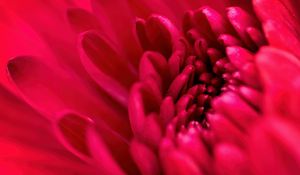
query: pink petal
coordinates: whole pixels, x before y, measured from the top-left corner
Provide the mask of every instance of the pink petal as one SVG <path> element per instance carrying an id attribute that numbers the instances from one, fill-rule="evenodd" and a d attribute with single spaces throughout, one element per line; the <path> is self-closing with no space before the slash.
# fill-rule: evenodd
<path id="1" fill-rule="evenodd" d="M 159 116 L 160 116 L 162 121 L 161 122 L 165 127 L 168 124 L 175 115 L 175 105 L 173 100 L 172 97 L 168 96 L 162 101 L 160 108 L 160 111 Z"/>
<path id="2" fill-rule="evenodd" d="M 243 45 L 239 39 L 231 35 L 227 34 L 221 34 L 218 38 L 218 40 L 220 43 L 221 44 L 225 47 L 232 46 L 241 46 Z"/>
<path id="3" fill-rule="evenodd" d="M 220 34 L 231 34 L 234 32 L 232 26 L 230 26 L 229 21 L 220 14 L 220 13 L 213 9 L 209 7 L 205 7 L 201 8 L 201 11 L 206 18 L 207 22 L 208 22 L 210 27 L 214 33 L 217 38 Z"/>
<path id="4" fill-rule="evenodd" d="M 234 47 L 230 47 L 226 48 L 226 52 L 228 57 L 230 61 L 239 71 L 242 81 L 248 85 L 255 88 L 260 89 L 261 84 L 260 81 L 257 71 L 257 69 L 253 62 L 254 60 L 255 59 L 253 54 L 247 50 L 241 47 L 237 46 L 232 46 Z"/>
<path id="5" fill-rule="evenodd" d="M 132 129 L 135 135 L 139 135 L 143 133 L 144 128 L 143 128 L 146 121 L 146 117 L 152 112 L 157 111 L 159 110 L 160 98 L 155 95 L 153 91 L 150 87 L 143 83 L 136 83 L 132 88 L 129 99 L 129 103 L 128 108 L 131 126 Z"/>
<path id="6" fill-rule="evenodd" d="M 236 68 L 240 69 L 246 64 L 253 61 L 254 59 L 254 57 L 252 53 L 246 49 L 245 49 L 241 47 L 235 46 L 233 47 L 227 47 L 226 50 L 227 55 L 230 61 Z"/>
<path id="7" fill-rule="evenodd" d="M 198 166 L 197 165 L 192 159 L 191 157 L 181 151 L 173 150 L 165 152 L 162 156 L 161 154 L 161 159 L 164 169 L 164 173 L 167 175 L 175 175 L 173 174 L 182 175 L 189 175 L 191 174 L 196 175 L 202 175 L 202 173 Z"/>
<path id="8" fill-rule="evenodd" d="M 91 13 L 83 9 L 79 8 L 69 8 L 67 11 L 67 15 L 68 21 L 73 29 L 75 31 L 78 33 L 83 32 L 94 29 L 101 29 L 101 27 L 97 18 Z"/>
<path id="9" fill-rule="evenodd" d="M 268 20 L 263 25 L 266 37 L 271 46 L 276 47 L 280 49 L 283 49 L 292 53 L 299 57 L 300 55 L 298 48 L 300 47 L 300 43 L 298 35 L 295 35 L 287 26 L 283 25 L 282 24 L 272 20 Z"/>
<path id="10" fill-rule="evenodd" d="M 299 139 L 295 139 L 300 137 L 299 127 L 295 126 L 285 119 L 273 118 L 271 117 L 265 120 L 254 129 L 248 144 L 251 162 L 254 166 L 254 173 L 258 175 L 262 175 L 268 173 L 276 175 L 294 175 L 298 174 L 298 172 L 300 161 L 299 143 Z"/>
<path id="11" fill-rule="evenodd" d="M 194 97 L 190 95 L 184 95 L 180 97 L 176 104 L 176 112 L 177 114 L 184 110 L 188 110 L 188 109 L 193 103 L 193 99 Z"/>
<path id="12" fill-rule="evenodd" d="M 46 120 L 46 119 L 35 111 L 23 101 L 13 95 L 1 86 L 0 87 L 0 104 L 1 117 L 0 130 L 1 134 L 0 139 L 0 155 L 1 153 L 0 162 L 1 166 L 0 170 L 1 174 L 43 174 L 47 175 L 60 174 L 96 174 L 92 167 L 79 160 L 67 151 L 59 144 L 54 136 L 51 126 L 51 122 Z"/>
<path id="13" fill-rule="evenodd" d="M 179 149 L 191 157 L 198 165 L 201 169 L 207 173 L 211 172 L 211 164 L 212 160 L 206 147 L 204 142 L 203 142 L 201 137 L 199 133 L 196 132 L 192 129 L 190 129 L 186 132 L 188 133 L 179 133 L 177 138 L 177 142 Z"/>
<path id="14" fill-rule="evenodd" d="M 66 2 L 67 2 L 71 5 L 69 6 L 73 6 L 83 8 L 87 10 L 91 11 L 90 1 L 89 3 L 89 1 L 75 0 L 66 0 Z"/>
<path id="15" fill-rule="evenodd" d="M 247 100 L 247 102 L 251 104 L 255 107 L 260 110 L 263 105 L 263 100 L 262 102 L 263 98 L 262 100 L 263 96 L 263 93 L 260 92 L 252 88 L 246 86 L 243 86 L 239 87 L 239 92 L 242 96 L 243 98 Z"/>
<path id="16" fill-rule="evenodd" d="M 164 55 L 167 59 L 171 56 L 173 48 L 173 44 L 178 41 L 177 40 L 179 35 L 179 33 L 177 29 L 171 21 L 170 21 L 166 18 L 159 15 L 151 15 L 147 21 L 146 22 L 144 27 L 145 33 L 149 42 L 150 42 L 150 49 L 153 50 L 158 51 Z M 144 38 L 139 38 L 139 39 L 142 44 L 142 39 Z"/>
<path id="17" fill-rule="evenodd" d="M 299 13 L 297 7 L 298 2 L 294 0 L 273 1 L 271 0 L 254 0 L 253 3 L 256 12 L 259 18 L 263 21 L 264 25 L 264 29 L 268 40 L 270 44 L 280 48 L 285 49 L 292 52 L 298 56 L 300 56 L 300 53 L 298 52 L 299 44 L 299 39 L 298 41 L 300 29 L 299 18 Z"/>
<path id="18" fill-rule="evenodd" d="M 162 93 L 165 92 L 165 91 L 169 84 L 169 76 L 167 60 L 161 54 L 153 52 L 145 52 L 142 57 L 140 62 L 139 71 L 140 80 L 144 80 L 149 76 L 153 76 L 155 79 L 157 84 L 160 88 Z"/>
<path id="19" fill-rule="evenodd" d="M 96 129 L 92 128 L 87 132 L 88 143 L 92 156 L 96 161 L 96 166 L 101 174 L 114 174 L 118 175 L 127 174 L 138 174 L 138 170 L 131 157 L 129 150 L 129 143 L 125 142 L 119 138 L 118 138 L 113 135 L 107 135 Z"/>
<path id="20" fill-rule="evenodd" d="M 272 20 L 281 25 L 283 25 L 290 29 L 294 32 L 298 32 L 300 28 L 299 21 L 298 23 L 299 17 L 299 13 L 297 8 L 296 8 L 298 4 L 300 3 L 294 0 L 283 0 L 279 1 L 265 0 L 254 0 L 253 3 L 254 7 L 259 18 L 264 22 L 268 20 Z"/>
<path id="21" fill-rule="evenodd" d="M 88 89 L 78 78 L 69 72 L 60 69 L 52 65 L 45 64 L 36 58 L 28 56 L 26 57 L 18 57 L 11 60 L 8 65 L 8 71 L 14 83 L 15 83 L 29 103 L 52 120 L 57 116 L 57 113 L 66 109 L 70 109 L 89 116 L 91 115 L 96 122 L 106 123 L 106 124 L 115 129 L 120 131 L 127 139 L 130 134 L 128 122 L 126 118 L 126 114 L 123 113 L 121 109 L 117 111 L 112 109 L 111 106 L 116 106 L 103 96 L 101 97 L 99 93 L 92 89 Z M 78 100 L 78 96 L 80 96 L 80 100 Z"/>
<path id="22" fill-rule="evenodd" d="M 42 40 L 33 30 L 30 26 L 23 21 L 15 14 L 10 9 L 6 9 L 5 6 L 1 6 L 0 9 L 1 9 L 0 18 L 1 18 L 0 25 L 0 38 L 1 36 L 0 45 L 1 49 L 0 56 L 1 56 L 0 63 L 0 81 L 6 86 L 13 90 L 16 87 L 11 86 L 11 83 L 9 82 L 6 70 L 6 66 L 9 59 L 18 55 L 28 54 L 31 55 L 47 55 L 47 56 L 51 55 L 48 49 L 47 50 L 45 44 Z M 23 34 L 26 33 L 26 35 Z"/>
<path id="23" fill-rule="evenodd" d="M 143 124 L 143 129 L 139 135 L 140 135 L 138 138 L 149 146 L 152 146 L 153 148 L 157 148 L 163 136 L 163 131 L 160 125 L 159 120 L 159 116 L 153 112 L 146 117 L 146 119 Z"/>
<path id="24" fill-rule="evenodd" d="M 244 132 L 242 131 L 234 124 L 225 117 L 221 115 L 217 114 L 209 114 L 207 117 L 212 129 L 212 131 L 215 136 L 217 140 L 217 141 L 221 142 L 232 143 L 239 146 L 243 146 L 246 140 L 245 136 L 246 136 Z"/>
<path id="25" fill-rule="evenodd" d="M 201 36 L 208 42 L 210 46 L 215 44 L 215 35 L 213 31 L 211 28 L 209 21 L 207 20 L 207 16 L 204 14 L 202 10 L 204 8 L 199 8 L 201 9 L 198 9 L 194 12 L 192 14 L 192 19 L 195 27 Z"/>
<path id="26" fill-rule="evenodd" d="M 140 57 L 139 57 L 141 52 L 140 48 L 132 30 L 134 26 L 134 18 L 132 13 L 128 5 L 125 1 L 118 0 L 113 2 L 111 1 L 92 0 L 91 2 L 94 13 L 96 14 L 104 31 L 110 38 L 113 42 L 118 44 L 117 46 L 121 48 L 122 54 L 137 68 Z"/>
<path id="27" fill-rule="evenodd" d="M 152 14 L 160 14 L 167 17 L 169 19 L 176 23 L 175 24 L 179 25 L 181 21 L 179 20 L 181 19 L 180 16 L 182 12 L 180 13 L 179 13 L 174 9 L 170 8 L 170 4 L 160 0 L 152 0 L 151 2 L 147 0 L 132 0 L 128 2 L 128 3 L 135 15 L 135 16 L 140 17 L 145 19 L 149 17 Z M 182 7 L 177 7 L 175 6 L 180 6 L 175 3 L 173 3 L 176 8 L 180 8 Z M 180 2 L 183 3 L 185 2 Z"/>
<path id="28" fill-rule="evenodd" d="M 85 66 L 86 70 L 97 83 L 101 87 L 110 95 L 119 101 L 122 105 L 127 106 L 128 94 L 129 89 L 134 81 L 136 80 L 136 76 L 125 58 L 122 58 L 120 54 L 116 48 L 107 40 L 94 31 L 89 31 L 82 34 L 79 41 L 79 48 L 81 56 L 82 64 Z"/>
<path id="29" fill-rule="evenodd" d="M 89 128 L 93 125 L 93 121 L 90 118 L 81 116 L 70 112 L 64 112 L 60 117 L 54 124 L 55 133 L 58 138 L 68 150 L 69 150 L 75 155 L 87 162 L 91 162 L 90 153 L 89 149 L 86 143 L 86 133 Z"/>
<path id="30" fill-rule="evenodd" d="M 246 29 L 248 36 L 249 34 L 250 39 L 255 43 L 258 48 L 262 46 L 267 45 L 267 41 L 264 34 L 260 29 L 253 27 L 249 27 Z"/>
<path id="31" fill-rule="evenodd" d="M 184 60 L 184 53 L 183 53 L 179 51 L 180 52 L 174 52 L 171 56 L 168 61 L 169 69 L 170 75 L 171 73 L 171 77 L 172 81 L 182 70 L 181 69 L 183 68 Z"/>
<path id="32" fill-rule="evenodd" d="M 189 82 L 193 79 L 193 75 L 195 71 L 195 68 L 192 66 L 187 66 L 182 72 L 181 74 L 176 77 L 169 87 L 168 92 L 167 90 L 167 95 L 173 97 L 174 100 L 177 100 L 180 96 L 180 95 L 185 93 L 186 87 L 187 87 Z"/>
<path id="33" fill-rule="evenodd" d="M 296 94 L 299 94 L 300 66 L 300 62 L 298 58 L 291 54 L 287 52 L 277 49 L 269 47 L 265 47 L 257 54 L 256 59 L 256 64 L 259 69 L 263 84 L 265 92 L 264 104 L 264 110 L 269 114 L 278 115 L 295 119 L 299 122 L 299 108 L 296 106 L 299 106 L 299 101 Z"/>
<path id="34" fill-rule="evenodd" d="M 148 147 L 144 144 L 136 140 L 133 140 L 131 144 L 131 153 L 142 174 L 145 175 L 150 175 L 161 174 L 161 169 L 158 158 L 155 152 Z"/>
<path id="35" fill-rule="evenodd" d="M 223 115 L 229 120 L 233 123 L 239 128 L 243 129 L 243 130 L 249 127 L 254 124 L 254 123 L 259 117 L 259 115 L 254 108 L 253 108 L 245 101 L 236 94 L 232 92 L 227 92 L 214 99 L 212 103 L 213 108 L 216 112 L 221 114 Z"/>
<path id="36" fill-rule="evenodd" d="M 242 149 L 239 148 L 235 146 L 234 145 L 221 143 L 215 147 L 214 153 L 215 157 L 215 163 L 217 174 L 224 175 L 242 175 L 240 174 L 247 175 L 251 175 L 251 167 L 246 152 Z"/>
<path id="37" fill-rule="evenodd" d="M 120 173 L 124 171 L 132 172 L 136 171 L 133 162 L 130 158 L 129 151 L 129 147 L 127 139 L 123 137 L 120 133 L 114 131 L 106 125 L 100 123 L 96 123 L 89 118 L 75 113 L 71 111 L 66 111 L 61 117 L 54 125 L 55 132 L 57 136 L 64 146 L 75 155 L 87 162 L 93 164 L 95 160 L 97 162 L 96 167 L 100 169 L 98 171 L 106 173 L 116 171 L 116 173 Z M 99 163 L 102 166 L 98 166 Z"/>
<path id="38" fill-rule="evenodd" d="M 67 5 L 66 1 L 56 0 L 44 2 L 37 0 L 25 0 L 23 4 L 18 3 L 17 0 L 7 1 L 7 7 L 11 9 L 15 14 L 26 22 L 47 45 L 47 49 L 49 49 L 55 55 L 55 59 L 66 67 L 77 68 L 74 70 L 79 72 L 83 70 L 81 67 L 79 59 L 73 59 L 78 58 L 77 53 L 73 51 L 76 49 L 76 45 L 69 43 L 73 43 L 76 41 L 76 37 L 70 29 L 69 25 L 65 21 L 65 13 Z M 48 55 L 42 55 L 34 55 L 37 56 L 48 57 Z M 36 44 L 31 47 L 40 47 Z M 44 14 L 42 15 L 35 15 L 37 14 Z M 22 53 L 23 56 L 26 53 Z"/>
<path id="39" fill-rule="evenodd" d="M 251 15 L 241 8 L 239 7 L 231 7 L 227 8 L 227 16 L 230 22 L 238 34 L 239 36 L 246 45 L 251 48 L 255 48 L 255 44 L 252 42 L 247 33 L 247 28 L 250 27 L 257 27 L 259 26 L 257 21 Z"/>

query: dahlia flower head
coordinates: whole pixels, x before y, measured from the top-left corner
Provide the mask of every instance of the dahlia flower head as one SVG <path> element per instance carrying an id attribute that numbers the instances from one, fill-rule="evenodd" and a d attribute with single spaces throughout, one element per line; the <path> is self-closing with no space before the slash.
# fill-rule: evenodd
<path id="1" fill-rule="evenodd" d="M 294 0 L 113 0 L 1 0 L 0 6 L 0 175 L 151 175 L 285 175 L 300 174 L 300 1 Z"/>

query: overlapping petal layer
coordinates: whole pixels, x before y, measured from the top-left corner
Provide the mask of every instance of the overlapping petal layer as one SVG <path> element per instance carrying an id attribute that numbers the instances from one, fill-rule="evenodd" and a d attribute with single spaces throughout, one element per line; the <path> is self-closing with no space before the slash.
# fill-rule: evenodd
<path id="1" fill-rule="evenodd" d="M 300 85 L 299 38 L 300 16 L 297 8 L 298 2 L 294 0 L 282 0 L 278 1 L 264 0 L 243 1 L 227 0 L 218 1 L 170 0 L 155 1 L 97 0 L 86 1 L 76 0 L 26 0 L 22 3 L 6 0 L 0 3 L 0 44 L 2 48 L 0 52 L 0 100 L 1 130 L 4 134 L 0 136 L 1 156 L 0 160 L 2 173 L 7 174 L 168 174 L 248 174 L 298 174 L 300 159 L 298 146 L 299 130 L 299 102 L 298 97 Z"/>

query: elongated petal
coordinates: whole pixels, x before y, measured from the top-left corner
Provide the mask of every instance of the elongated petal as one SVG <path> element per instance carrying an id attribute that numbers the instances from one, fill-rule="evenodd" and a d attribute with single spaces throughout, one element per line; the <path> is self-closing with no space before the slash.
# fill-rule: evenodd
<path id="1" fill-rule="evenodd" d="M 256 0 L 252 2 L 259 18 L 263 21 L 264 25 L 264 29 L 266 33 L 266 36 L 271 45 L 273 45 L 278 48 L 285 49 L 299 56 L 300 56 L 298 49 L 300 45 L 299 40 L 300 33 L 299 14 L 298 9 L 295 8 L 299 2 L 294 0 L 277 1 L 267 0 Z"/>
<path id="2" fill-rule="evenodd" d="M 151 2 L 146 0 L 133 0 L 129 2 L 128 1 L 129 5 L 135 14 L 135 16 L 140 17 L 146 18 L 150 16 L 152 14 L 160 14 L 166 16 L 173 21 L 177 21 L 175 22 L 177 23 L 181 22 L 175 17 L 175 15 L 168 5 L 164 2 L 160 0 L 152 0 Z"/>
<path id="3" fill-rule="evenodd" d="M 217 145 L 215 148 L 216 168 L 217 173 L 221 175 L 240 175 L 242 174 L 247 175 L 251 175 L 251 164 L 249 164 L 249 161 L 246 153 L 241 149 L 230 144 L 225 144 L 224 143 Z"/>
<path id="4" fill-rule="evenodd" d="M 215 135 L 216 139 L 219 141 L 228 143 L 232 143 L 239 146 L 243 146 L 245 142 L 245 133 L 243 132 L 224 116 L 217 114 L 213 114 L 215 115 L 208 115 L 208 120 L 210 123 L 212 130 L 212 131 Z"/>
<path id="5" fill-rule="evenodd" d="M 160 102 L 159 101 L 159 97 L 157 97 L 151 88 L 144 83 L 138 83 L 133 86 L 133 87 L 130 94 L 128 112 L 129 110 L 129 114 L 131 126 L 134 133 L 134 134 L 139 135 L 143 132 L 144 128 L 143 128 L 147 118 L 146 118 L 150 113 L 155 111 L 159 112 L 159 106 Z"/>
<path id="6" fill-rule="evenodd" d="M 78 33 L 83 32 L 90 30 L 101 29 L 100 23 L 99 22 L 97 18 L 91 13 L 83 9 L 79 8 L 69 8 L 67 11 L 67 17 L 70 24 L 73 29 Z"/>
<path id="7" fill-rule="evenodd" d="M 299 139 L 300 134 L 299 129 L 299 125 L 295 127 L 295 126 L 284 119 L 274 118 L 270 117 L 266 120 L 265 120 L 254 129 L 249 144 L 250 157 L 251 161 L 254 166 L 254 173 L 258 175 L 262 175 L 268 173 L 276 175 L 294 175 L 298 174 L 299 165 L 300 161 L 299 143 Z"/>
<path id="8" fill-rule="evenodd" d="M 125 174 L 138 174 L 139 172 L 136 166 L 131 158 L 129 147 L 129 143 L 117 138 L 113 135 L 104 135 L 108 133 L 102 133 L 100 127 L 100 131 L 94 128 L 90 128 L 87 134 L 88 143 L 92 156 L 96 161 L 96 165 L 100 172 L 107 175 L 112 174 L 122 175 Z"/>
<path id="9" fill-rule="evenodd" d="M 282 24 L 272 20 L 269 20 L 265 22 L 263 26 L 266 34 L 266 38 L 267 38 L 271 46 L 276 47 L 280 49 L 283 49 L 292 53 L 299 57 L 300 55 L 298 49 L 300 46 L 300 41 L 298 36 L 293 33 L 288 27 L 288 26 Z"/>
<path id="10" fill-rule="evenodd" d="M 259 69 L 265 91 L 264 106 L 265 112 L 275 115 L 283 116 L 295 119 L 299 121 L 299 108 L 295 106 L 299 106 L 299 101 L 297 97 L 299 93 L 300 67 L 300 61 L 293 55 L 287 52 L 275 48 L 265 47 L 267 48 L 262 48 L 256 57 L 256 63 Z"/>
<path id="11" fill-rule="evenodd" d="M 125 59 L 121 57 L 119 52 L 105 38 L 100 36 L 97 32 L 93 31 L 89 31 L 82 34 L 79 40 L 79 48 L 82 62 L 85 67 L 87 71 L 96 82 L 101 87 L 110 95 L 119 101 L 122 105 L 127 106 L 128 94 L 129 89 L 136 78 L 134 72 L 130 67 L 128 63 Z"/>
<path id="12" fill-rule="evenodd" d="M 43 174 L 47 175 L 62 174 L 72 174 L 76 173 L 84 175 L 85 173 L 92 174 L 96 173 L 92 169 L 92 167 L 87 165 L 83 162 L 76 158 L 63 148 L 63 146 L 57 142 L 51 127 L 51 122 L 47 120 L 39 114 L 24 102 L 12 94 L 1 86 L 0 87 L 0 104 L 1 102 L 0 111 L 1 111 L 0 118 L 1 119 L 0 128 L 1 135 L 0 140 L 1 154 L 0 161 L 1 166 L 0 171 L 3 174 Z"/>
<path id="13" fill-rule="evenodd" d="M 216 98 L 212 103 L 214 109 L 219 113 L 223 115 L 227 118 L 238 127 L 245 129 L 250 126 L 254 124 L 257 119 L 259 118 L 259 114 L 245 101 L 237 95 L 234 93 L 228 92 L 221 95 L 222 96 Z"/>
<path id="14" fill-rule="evenodd" d="M 179 36 L 179 33 L 177 29 L 171 21 L 164 17 L 159 15 L 151 15 L 145 23 L 139 23 L 140 25 L 137 31 L 138 32 L 144 32 L 144 35 L 149 43 L 149 48 L 143 48 L 146 49 L 157 51 L 164 55 L 167 59 L 170 57 L 174 48 L 174 44 L 176 43 Z M 139 39 L 140 43 L 144 43 L 145 38 L 139 38 Z M 142 36 L 138 35 L 138 37 Z M 138 31 L 141 30 L 143 31 Z"/>
<path id="15" fill-rule="evenodd" d="M 133 32 L 134 22 L 134 17 L 127 3 L 121 0 L 113 1 L 92 0 L 91 3 L 94 12 L 97 16 L 103 29 L 111 38 L 110 38 L 114 43 L 118 44 L 118 46 L 122 52 L 123 57 L 124 56 L 136 67 L 138 66 L 139 58 L 141 50 L 135 37 Z"/>
<path id="16" fill-rule="evenodd" d="M 170 151 L 164 154 L 161 159 L 165 169 L 164 170 L 165 174 L 170 175 L 176 174 L 179 175 L 187 175 L 191 174 L 198 175 L 202 175 L 202 173 L 201 171 L 195 162 L 188 156 L 184 153 L 183 152 L 174 150 L 175 151 Z"/>
<path id="17" fill-rule="evenodd" d="M 111 154 L 108 150 L 108 149 L 103 142 L 99 136 L 95 133 L 91 131 L 89 135 L 88 134 L 91 150 L 93 155 L 98 163 L 97 168 L 98 166 L 99 171 L 104 174 L 108 174 L 125 175 L 125 173 L 121 168 L 116 162 L 113 158 Z"/>
<path id="18" fill-rule="evenodd" d="M 1 37 L 0 44 L 1 49 L 0 56 L 1 56 L 0 63 L 0 79 L 3 84 L 11 89 L 15 89 L 9 82 L 6 70 L 6 66 L 9 59 L 18 55 L 24 55 L 22 54 L 40 56 L 45 55 L 49 56 L 52 55 L 47 48 L 47 47 L 38 34 L 34 31 L 30 25 L 29 25 L 23 20 L 11 11 L 11 9 L 5 8 L 7 6 L 1 6 L 0 9 L 1 9 L 0 18 L 1 18 L 0 25 L 0 39 Z M 26 35 L 23 34 L 26 33 Z"/>
<path id="19" fill-rule="evenodd" d="M 57 113 L 66 109 L 72 109 L 81 113 L 93 116 L 96 122 L 104 122 L 113 128 L 118 130 L 121 129 L 120 133 L 129 136 L 130 132 L 128 126 L 123 124 L 128 122 L 125 117 L 122 117 L 121 111 L 115 111 L 110 107 L 107 106 L 110 101 L 104 101 L 104 98 L 96 98 L 96 93 L 91 90 L 88 90 L 87 87 L 71 74 L 65 72 L 50 65 L 45 64 L 36 58 L 31 57 L 18 57 L 11 60 L 8 65 L 8 71 L 13 81 L 24 95 L 27 101 L 41 112 L 51 119 L 55 119 Z M 82 100 L 77 100 L 79 95 Z"/>
<path id="20" fill-rule="evenodd" d="M 161 169 L 160 167 L 158 158 L 154 151 L 152 150 L 144 144 L 136 140 L 133 140 L 131 144 L 131 153 L 142 174 L 147 175 L 152 175 L 159 174 L 161 173 Z"/>
<path id="21" fill-rule="evenodd" d="M 81 116 L 71 112 L 67 112 L 62 113 L 59 119 L 54 123 L 54 130 L 57 137 L 65 147 L 75 155 L 87 162 L 92 162 L 90 154 L 91 154 L 89 150 L 86 142 L 87 138 L 87 130 L 92 127 L 93 123 L 93 122 L 90 118 Z"/>

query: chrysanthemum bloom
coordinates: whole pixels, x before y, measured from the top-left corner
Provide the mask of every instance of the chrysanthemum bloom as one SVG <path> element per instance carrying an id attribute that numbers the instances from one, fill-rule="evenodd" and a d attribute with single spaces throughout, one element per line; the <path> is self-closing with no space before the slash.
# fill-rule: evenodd
<path id="1" fill-rule="evenodd" d="M 2 129 L 1 142 L 0 171 L 6 174 L 106 174 L 110 175 L 135 174 L 187 174 L 230 174 L 256 175 L 265 174 L 298 174 L 300 165 L 300 130 L 299 126 L 300 82 L 300 23 L 299 2 L 295 0 L 255 0 L 251 2 L 247 0 L 226 0 L 222 1 L 190 0 L 185 1 L 175 0 L 133 1 L 119 0 L 110 1 L 100 0 L 83 1 L 77 0 L 54 1 L 27 0 L 24 2 L 6 1 L 0 6 L 1 32 L 1 80 L 2 84 L 0 89 Z"/>

